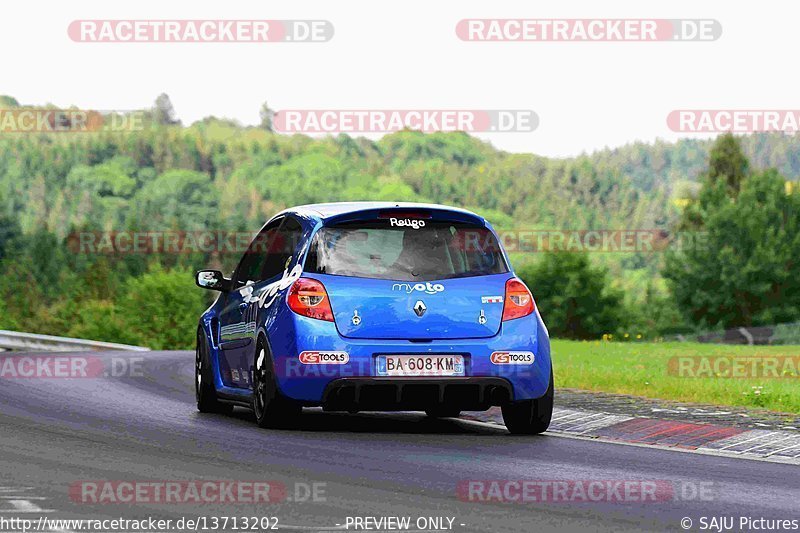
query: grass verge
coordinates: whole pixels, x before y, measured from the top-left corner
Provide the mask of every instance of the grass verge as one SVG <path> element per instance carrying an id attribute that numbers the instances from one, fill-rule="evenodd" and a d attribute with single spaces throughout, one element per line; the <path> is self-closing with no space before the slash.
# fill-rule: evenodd
<path id="1" fill-rule="evenodd" d="M 622 343 L 599 341 L 570 341 L 553 339 L 552 344 L 557 386 L 706 404 L 752 407 L 791 413 L 800 413 L 800 346 L 737 346 L 688 343 Z"/>

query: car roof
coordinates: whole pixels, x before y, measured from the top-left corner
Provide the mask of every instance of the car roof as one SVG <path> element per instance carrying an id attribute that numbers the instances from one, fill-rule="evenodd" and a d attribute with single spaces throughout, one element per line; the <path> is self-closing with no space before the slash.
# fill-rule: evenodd
<path id="1" fill-rule="evenodd" d="M 313 204 L 304 205 L 286 209 L 283 213 L 294 213 L 312 218 L 316 218 L 322 221 L 343 215 L 365 211 L 380 209 L 390 209 L 394 208 L 409 209 L 430 209 L 454 212 L 469 215 L 483 221 L 483 217 L 464 209 L 444 205 L 408 202 L 365 202 L 340 202 Z"/>

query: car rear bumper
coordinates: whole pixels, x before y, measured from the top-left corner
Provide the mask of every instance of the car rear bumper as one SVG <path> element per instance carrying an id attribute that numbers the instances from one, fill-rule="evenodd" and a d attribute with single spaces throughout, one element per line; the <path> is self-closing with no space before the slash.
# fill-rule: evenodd
<path id="1" fill-rule="evenodd" d="M 329 382 L 324 392 L 322 405 L 325 410 L 351 411 L 360 410 L 378 410 L 382 411 L 403 410 L 423 410 L 435 407 L 454 408 L 460 410 L 485 410 L 494 405 L 501 406 L 513 400 L 513 390 L 509 381 L 503 378 L 487 377 L 407 378 L 368 377 L 370 378 L 341 378 Z"/>
<path id="2" fill-rule="evenodd" d="M 487 399 L 490 386 L 508 391 L 509 400 L 537 399 L 545 394 L 549 385 L 551 372 L 550 346 L 546 329 L 537 312 L 530 316 L 503 323 L 500 333 L 492 338 L 436 340 L 421 342 L 346 338 L 339 335 L 334 324 L 295 315 L 291 327 L 295 334 L 288 336 L 269 335 L 278 388 L 284 396 L 311 405 L 335 406 L 349 403 L 350 407 L 335 407 L 343 410 L 367 409 L 352 406 L 356 397 L 361 404 L 372 403 L 375 410 L 422 409 L 433 397 L 439 402 L 446 397 L 449 401 L 464 395 L 458 408 L 480 410 L 496 404 Z M 382 377 L 376 375 L 376 356 L 390 354 L 415 355 L 463 355 L 465 375 L 457 377 Z M 347 353 L 346 364 L 303 364 L 298 355 L 304 351 L 326 351 Z M 496 364 L 491 361 L 491 353 L 500 351 L 525 351 L 534 353 L 533 364 Z M 413 394 L 420 394 L 426 401 L 416 401 Z"/>

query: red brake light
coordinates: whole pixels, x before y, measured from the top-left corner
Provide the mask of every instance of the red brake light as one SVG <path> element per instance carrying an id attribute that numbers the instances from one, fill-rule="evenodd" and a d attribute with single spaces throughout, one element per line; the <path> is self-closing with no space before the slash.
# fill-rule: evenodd
<path id="1" fill-rule="evenodd" d="M 505 321 L 523 317 L 532 314 L 535 309 L 535 304 L 531 293 L 524 283 L 515 277 L 506 281 L 504 303 L 502 320 Z"/>
<path id="2" fill-rule="evenodd" d="M 287 302 L 289 306 L 295 313 L 311 318 L 328 321 L 334 321 L 332 310 L 330 304 L 324 285 L 320 282 L 316 280 L 308 278 L 299 278 L 291 287 L 287 296 Z"/>

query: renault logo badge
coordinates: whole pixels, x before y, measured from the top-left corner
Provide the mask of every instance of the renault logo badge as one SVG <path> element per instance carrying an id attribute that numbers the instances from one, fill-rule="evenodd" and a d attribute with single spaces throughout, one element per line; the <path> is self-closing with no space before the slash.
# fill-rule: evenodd
<path id="1" fill-rule="evenodd" d="M 413 309 L 415 313 L 418 317 L 422 317 L 425 313 L 427 309 L 427 308 L 424 303 L 420 300 L 418 300 L 415 304 L 413 308 Z"/>

